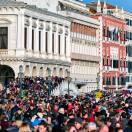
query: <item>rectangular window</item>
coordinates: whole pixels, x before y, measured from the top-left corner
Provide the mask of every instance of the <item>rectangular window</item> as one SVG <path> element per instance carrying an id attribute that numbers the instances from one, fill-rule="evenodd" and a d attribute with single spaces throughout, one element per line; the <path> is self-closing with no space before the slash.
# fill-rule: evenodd
<path id="1" fill-rule="evenodd" d="M 0 27 L 0 49 L 8 49 L 8 27 Z"/>
<path id="2" fill-rule="evenodd" d="M 116 85 L 116 77 L 112 77 L 112 85 Z"/>
<path id="3" fill-rule="evenodd" d="M 103 66 L 105 66 L 105 59 L 103 57 Z"/>
<path id="4" fill-rule="evenodd" d="M 32 29 L 32 50 L 34 50 L 34 29 Z"/>
<path id="5" fill-rule="evenodd" d="M 65 48 L 64 46 L 65 51 L 65 55 L 66 55 L 67 49 L 67 37 L 65 35 L 65 45 L 64 43 Z"/>
<path id="6" fill-rule="evenodd" d="M 128 62 L 128 73 L 132 73 L 132 62 Z"/>
<path id="7" fill-rule="evenodd" d="M 39 31 L 39 53 L 41 50 L 41 31 Z"/>
<path id="8" fill-rule="evenodd" d="M 106 36 L 105 31 L 106 33 L 106 27 L 104 25 L 103 30 L 103 36 L 105 37 Z"/>
<path id="9" fill-rule="evenodd" d="M 130 20 L 130 26 L 132 26 L 132 20 Z"/>
<path id="10" fill-rule="evenodd" d="M 107 60 L 107 66 L 110 66 L 110 61 L 108 57 Z"/>
<path id="11" fill-rule="evenodd" d="M 130 31 L 130 40 L 132 40 L 132 33 Z"/>
<path id="12" fill-rule="evenodd" d="M 103 85 L 105 85 L 106 84 L 105 77 L 103 77 Z"/>
<path id="13" fill-rule="evenodd" d="M 46 32 L 45 35 L 45 50 L 47 54 L 48 51 L 48 32 Z"/>
<path id="14" fill-rule="evenodd" d="M 126 31 L 126 39 L 129 40 L 130 38 L 130 33 Z"/>
<path id="15" fill-rule="evenodd" d="M 110 60 L 110 65 L 112 68 L 112 60 Z"/>
<path id="16" fill-rule="evenodd" d="M 27 27 L 25 27 L 24 30 L 24 48 L 27 49 Z"/>
<path id="17" fill-rule="evenodd" d="M 54 53 L 54 33 L 52 33 L 52 53 Z"/>
<path id="18" fill-rule="evenodd" d="M 129 25 L 129 19 L 126 19 L 126 25 Z"/>
<path id="19" fill-rule="evenodd" d="M 62 36 L 58 35 L 58 52 L 60 55 L 60 41 L 61 37 Z"/>
<path id="20" fill-rule="evenodd" d="M 129 82 L 129 76 L 126 76 L 126 82 Z"/>
<path id="21" fill-rule="evenodd" d="M 113 68 L 118 68 L 118 60 L 113 60 Z"/>

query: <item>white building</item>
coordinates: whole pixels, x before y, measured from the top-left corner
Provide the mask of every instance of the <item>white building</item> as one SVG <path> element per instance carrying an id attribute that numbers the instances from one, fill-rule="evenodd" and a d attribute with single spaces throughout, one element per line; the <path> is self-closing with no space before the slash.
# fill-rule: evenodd
<path id="1" fill-rule="evenodd" d="M 99 24 L 98 20 L 96 20 L 90 17 L 89 13 L 89 9 L 86 6 L 86 5 L 76 1 L 71 1 L 67 0 L 63 1 L 61 0 L 59 3 L 58 9 L 58 13 L 68 17 L 72 19 L 71 28 L 71 61 L 72 63 L 70 71 L 72 79 L 72 80 L 78 87 L 82 93 L 89 92 L 93 90 L 96 90 L 98 86 L 97 81 L 98 77 L 97 75 L 99 71 L 99 64 L 100 60 L 99 53 L 99 38 L 98 40 L 99 34 Z"/>
<path id="2" fill-rule="evenodd" d="M 44 9 L 41 9 L 36 6 L 29 5 L 22 2 L 18 2 L 11 0 L 0 0 L 0 80 L 4 80 L 8 75 L 8 78 L 17 77 L 19 70 L 19 66 L 22 65 L 24 70 L 24 76 L 46 76 L 50 69 L 53 76 L 66 76 L 67 72 L 69 69 L 71 63 L 70 52 L 70 23 L 71 23 L 69 19 L 61 15 L 48 11 Z"/>
<path id="3" fill-rule="evenodd" d="M 54 76 L 67 76 L 67 71 L 71 70 L 70 71 L 71 76 L 73 82 L 81 88 L 81 92 L 89 92 L 93 90 L 97 89 L 97 75 L 99 68 L 99 63 L 100 59 L 99 54 L 99 44 L 98 40 L 99 32 L 99 23 L 97 20 L 90 18 L 88 13 L 89 11 L 85 4 L 72 0 L 0 0 L 0 28 L 2 29 L 0 35 L 0 39 L 4 38 L 4 41 L 1 40 L 0 45 L 0 60 L 1 80 L 7 76 L 13 77 L 17 77 L 19 70 L 19 66 L 22 65 L 24 69 L 24 76 L 47 76 L 49 70 L 51 70 L 51 74 Z"/>

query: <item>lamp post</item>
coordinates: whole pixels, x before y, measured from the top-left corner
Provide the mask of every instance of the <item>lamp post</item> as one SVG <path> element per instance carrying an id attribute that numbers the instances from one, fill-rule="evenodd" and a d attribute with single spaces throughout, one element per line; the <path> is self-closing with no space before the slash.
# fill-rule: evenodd
<path id="1" fill-rule="evenodd" d="M 70 71 L 68 71 L 67 74 L 67 79 L 68 85 L 68 89 L 67 90 L 69 96 L 70 94 L 70 87 L 69 86 L 72 79 L 70 76 Z"/>
<path id="2" fill-rule="evenodd" d="M 51 92 L 51 69 L 49 67 L 48 72 L 48 96 L 50 96 Z"/>
<path id="3" fill-rule="evenodd" d="M 18 96 L 22 97 L 23 96 L 22 89 L 22 79 L 24 76 L 23 70 L 23 66 L 21 65 L 20 64 L 19 69 L 18 77 L 20 80 L 20 95 Z"/>
<path id="4" fill-rule="evenodd" d="M 118 91 L 118 76 L 116 71 L 116 91 Z"/>
<path id="5" fill-rule="evenodd" d="M 97 91 L 99 88 L 99 84 L 100 78 L 99 77 L 99 73 L 97 73 L 97 79 L 96 77 L 97 87 Z"/>

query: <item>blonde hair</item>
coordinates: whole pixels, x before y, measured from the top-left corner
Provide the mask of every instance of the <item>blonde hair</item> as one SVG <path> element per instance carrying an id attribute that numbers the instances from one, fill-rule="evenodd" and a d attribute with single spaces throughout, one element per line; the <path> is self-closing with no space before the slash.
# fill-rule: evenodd
<path id="1" fill-rule="evenodd" d="M 19 128 L 21 127 L 22 123 L 22 121 L 20 120 L 16 120 L 15 123 L 16 127 Z"/>
<path id="2" fill-rule="evenodd" d="M 21 127 L 20 127 L 18 132 L 32 132 L 28 124 L 24 123 L 22 123 Z"/>

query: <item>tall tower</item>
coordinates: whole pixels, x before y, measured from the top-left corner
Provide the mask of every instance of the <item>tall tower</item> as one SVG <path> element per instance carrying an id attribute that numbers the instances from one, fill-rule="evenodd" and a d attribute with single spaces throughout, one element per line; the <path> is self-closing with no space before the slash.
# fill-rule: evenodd
<path id="1" fill-rule="evenodd" d="M 106 14 L 107 14 L 107 7 L 106 2 L 104 2 L 103 9 L 103 13 Z"/>
<path id="2" fill-rule="evenodd" d="M 100 0 L 98 0 L 97 7 L 97 12 L 100 13 L 101 13 L 101 5 Z"/>

